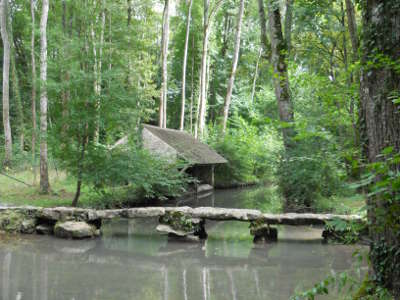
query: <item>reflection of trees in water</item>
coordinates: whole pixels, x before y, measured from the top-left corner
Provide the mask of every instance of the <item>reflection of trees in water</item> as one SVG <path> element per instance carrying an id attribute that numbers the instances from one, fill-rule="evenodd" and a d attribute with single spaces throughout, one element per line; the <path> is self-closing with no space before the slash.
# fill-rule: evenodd
<path id="1" fill-rule="evenodd" d="M 108 248 L 108 244 L 101 240 L 82 242 L 46 239 L 44 243 L 28 245 L 18 248 L 0 248 L 0 264 L 2 289 L 1 294 L 4 300 L 14 300 L 20 294 L 22 299 L 121 299 L 172 299 L 176 300 L 199 299 L 272 299 L 287 299 L 300 280 L 302 285 L 309 285 L 323 278 L 334 267 L 342 267 L 351 257 L 351 248 L 293 243 L 279 243 L 253 246 L 246 257 L 235 257 L 217 256 L 210 252 L 207 257 L 202 245 L 175 243 L 165 243 L 156 254 L 146 255 L 141 250 L 140 253 L 120 251 Z M 214 247 L 235 247 L 234 241 L 215 243 Z M 342 259 L 343 253 L 348 258 Z"/>

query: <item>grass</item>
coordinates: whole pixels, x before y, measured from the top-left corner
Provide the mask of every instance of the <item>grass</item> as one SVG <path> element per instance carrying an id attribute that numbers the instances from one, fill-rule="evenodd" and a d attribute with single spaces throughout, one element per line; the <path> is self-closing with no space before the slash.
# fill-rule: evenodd
<path id="1" fill-rule="evenodd" d="M 70 206 L 75 192 L 76 183 L 74 179 L 69 177 L 63 172 L 52 170 L 49 171 L 49 177 L 51 189 L 50 193 L 46 195 L 39 192 L 39 177 L 36 184 L 33 183 L 33 172 L 29 170 L 25 171 L 15 172 L 7 172 L 6 174 L 11 176 L 30 185 L 29 186 L 10 178 L 0 174 L 0 204 L 14 205 L 18 206 L 27 205 L 44 207 L 65 206 Z M 87 194 L 88 190 L 84 188 L 80 201 L 83 206 L 88 200 Z"/>
<path id="2" fill-rule="evenodd" d="M 76 181 L 73 177 L 67 176 L 65 172 L 52 169 L 49 172 L 51 191 L 49 195 L 40 194 L 39 189 L 39 183 L 33 185 L 33 175 L 32 171 L 28 170 L 16 172 L 7 172 L 7 174 L 30 185 L 28 186 L 15 180 L 0 174 L 0 204 L 20 206 L 26 205 L 43 207 L 70 206 L 75 193 Z M 321 198 L 316 201 L 316 211 L 323 213 L 354 214 L 358 214 L 362 213 L 362 209 L 365 205 L 365 196 L 358 194 L 352 194 L 348 196 L 335 196 L 328 198 Z M 278 213 L 282 211 L 282 199 L 279 194 L 278 189 L 276 185 L 269 185 L 269 186 L 248 191 L 246 196 L 243 201 L 246 206 L 266 212 L 274 213 Z M 81 207 L 87 207 L 102 208 L 109 202 L 117 203 L 116 199 L 112 200 L 103 199 L 97 194 L 90 190 L 87 186 L 83 185 L 82 190 L 81 197 L 78 204 Z"/>

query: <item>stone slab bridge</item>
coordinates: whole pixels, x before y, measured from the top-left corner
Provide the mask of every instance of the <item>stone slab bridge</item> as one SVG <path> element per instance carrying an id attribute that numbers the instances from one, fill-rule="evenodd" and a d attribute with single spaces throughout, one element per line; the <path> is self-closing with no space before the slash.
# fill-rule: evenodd
<path id="1" fill-rule="evenodd" d="M 365 223 L 365 219 L 358 215 L 315 214 L 307 213 L 302 214 L 294 213 L 277 214 L 263 213 L 259 210 L 206 207 L 152 207 L 100 210 L 64 207 L 47 208 L 25 207 L 0 207 L 0 231 L 30 234 L 36 233 L 41 234 L 52 234 L 62 238 L 88 238 L 98 236 L 101 232 L 102 221 L 117 218 L 124 218 L 128 219 L 139 218 L 158 218 L 159 222 L 157 231 L 167 234 L 172 238 L 183 239 L 193 241 L 200 241 L 208 237 L 205 228 L 205 220 L 222 221 L 236 221 L 249 222 L 250 233 L 254 238 L 254 242 L 277 240 L 277 228 L 272 225 L 317 225 L 324 226 L 323 237 L 326 238 L 333 234 L 338 234 L 333 227 L 328 225 L 330 221 L 339 220 L 348 223 Z"/>

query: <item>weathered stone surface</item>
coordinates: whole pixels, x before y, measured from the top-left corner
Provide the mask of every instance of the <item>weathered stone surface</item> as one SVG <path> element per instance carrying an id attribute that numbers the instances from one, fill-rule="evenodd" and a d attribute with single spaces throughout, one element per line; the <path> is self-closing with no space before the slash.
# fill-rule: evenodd
<path id="1" fill-rule="evenodd" d="M 114 209 L 112 210 L 101 210 L 93 211 L 91 216 L 91 220 L 98 219 L 111 219 L 115 218 L 122 217 L 124 210 L 120 209 Z"/>
<path id="2" fill-rule="evenodd" d="M 36 210 L 29 207 L 25 209 L 19 208 L 14 208 L 0 209 L 0 230 L 11 233 L 32 233 L 34 232 L 36 217 Z"/>
<path id="3" fill-rule="evenodd" d="M 204 220 L 199 218 L 195 218 L 191 217 L 191 213 L 192 209 L 187 207 L 183 207 L 180 211 L 168 210 L 166 211 L 165 215 L 161 216 L 159 220 L 160 224 L 168 225 L 172 230 L 185 233 L 184 236 L 194 235 L 204 239 L 207 235 L 204 226 Z M 178 234 L 175 235 L 179 236 Z"/>
<path id="4" fill-rule="evenodd" d="M 37 226 L 36 227 L 36 233 L 44 235 L 52 235 L 53 233 L 53 226 L 46 224 L 41 224 Z"/>
<path id="5" fill-rule="evenodd" d="M 261 217 L 261 212 L 257 210 L 245 209 L 230 209 L 226 208 L 204 207 L 193 208 L 193 217 L 202 218 L 213 220 L 231 220 L 246 221 L 250 221 L 258 219 Z"/>
<path id="6" fill-rule="evenodd" d="M 323 225 L 327 222 L 336 219 L 340 219 L 346 221 L 350 221 L 363 222 L 363 217 L 356 215 L 345 215 L 323 214 L 307 214 L 288 213 L 284 214 L 262 214 L 261 219 L 265 222 L 270 224 L 291 225 Z"/>
<path id="7" fill-rule="evenodd" d="M 171 234 L 176 236 L 183 237 L 190 235 L 188 234 L 193 234 L 194 232 L 193 230 L 189 232 L 189 231 L 180 230 L 178 229 L 174 229 L 172 226 L 164 224 L 159 224 L 156 228 L 157 231 L 161 233 L 167 234 Z"/>
<path id="8" fill-rule="evenodd" d="M 34 233 L 35 232 L 36 220 L 33 218 L 29 219 L 26 219 L 22 221 L 20 229 L 21 233 L 30 234 Z"/>
<path id="9" fill-rule="evenodd" d="M 133 208 L 125 210 L 126 214 L 126 217 L 131 218 L 153 217 L 159 217 L 164 215 L 165 213 L 165 209 L 161 207 L 150 207 L 146 208 Z"/>
<path id="10" fill-rule="evenodd" d="M 91 225 L 90 225 L 85 222 L 77 221 L 79 222 L 71 221 L 67 221 L 65 222 L 57 222 L 54 228 L 54 235 L 61 238 L 71 238 L 75 239 L 90 238 L 94 237 L 98 235 L 99 235 L 98 231 L 95 226 Z"/>

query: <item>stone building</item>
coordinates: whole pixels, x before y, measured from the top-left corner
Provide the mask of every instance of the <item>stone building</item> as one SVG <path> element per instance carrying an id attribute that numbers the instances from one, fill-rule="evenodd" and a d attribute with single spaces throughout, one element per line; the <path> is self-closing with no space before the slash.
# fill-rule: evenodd
<path id="1" fill-rule="evenodd" d="M 173 162 L 178 159 L 182 159 L 190 165 L 185 171 L 190 175 L 199 180 L 201 184 L 208 184 L 214 187 L 214 171 L 215 165 L 227 163 L 227 160 L 213 150 L 206 144 L 201 142 L 188 133 L 172 129 L 164 129 L 150 125 L 143 125 L 143 130 L 142 134 L 143 140 L 143 147 L 149 150 L 150 152 Z"/>

